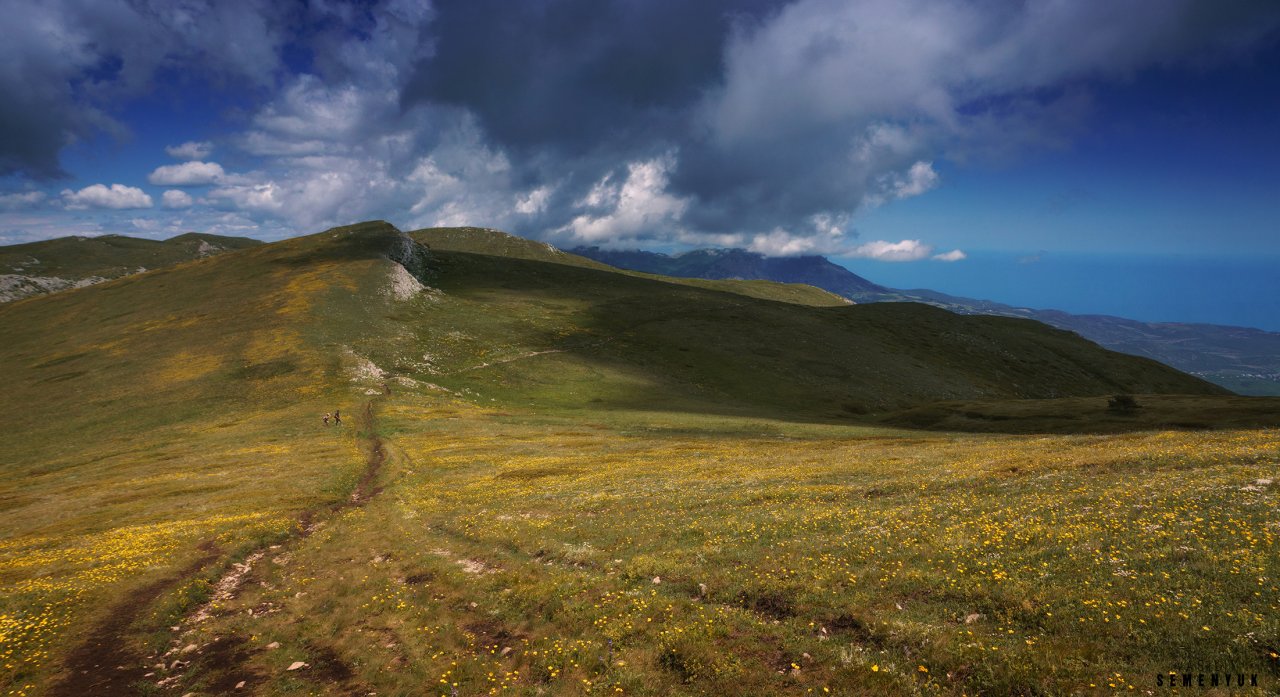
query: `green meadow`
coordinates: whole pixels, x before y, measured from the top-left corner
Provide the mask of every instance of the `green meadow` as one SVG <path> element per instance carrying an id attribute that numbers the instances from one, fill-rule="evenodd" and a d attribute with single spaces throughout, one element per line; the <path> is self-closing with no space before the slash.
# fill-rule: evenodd
<path id="1" fill-rule="evenodd" d="M 685 281 L 620 271 L 501 233 L 466 228 L 401 232 L 371 223 L 189 261 L 98 285 L 0 305 L 0 373 L 9 408 L 0 457 L 0 682 L 11 695 L 428 695 L 1213 694 L 1208 688 L 1168 688 L 1167 672 L 1257 676 L 1258 686 L 1219 686 L 1219 694 L 1271 694 L 1280 686 L 1280 399 L 1242 398 L 1151 361 L 1105 351 L 1072 334 L 1024 320 L 959 316 L 918 305 L 851 306 L 817 289 L 760 282 Z M 1135 395 L 1136 410 L 1108 408 L 1118 393 Z M 319 418 L 341 408 L 341 427 Z"/>

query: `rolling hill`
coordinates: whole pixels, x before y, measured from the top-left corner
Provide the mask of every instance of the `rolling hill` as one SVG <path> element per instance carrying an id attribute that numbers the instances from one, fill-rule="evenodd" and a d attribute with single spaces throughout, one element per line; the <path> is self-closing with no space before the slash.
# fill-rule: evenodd
<path id="1" fill-rule="evenodd" d="M 95 237 L 68 237 L 38 242 L 0 247 L 0 303 L 69 288 L 82 287 L 118 277 L 261 244 L 258 240 L 196 233 L 187 233 L 162 241 L 114 235 Z"/>
<path id="2" fill-rule="evenodd" d="M 772 258 L 738 249 L 696 250 L 675 256 L 643 251 L 615 251 L 586 246 L 573 252 L 617 267 L 667 275 L 725 279 L 761 279 L 811 284 L 858 303 L 897 302 L 925 303 L 957 313 L 1028 318 L 1071 331 L 1114 351 L 1151 358 L 1243 394 L 1280 396 L 1280 333 L 1221 325 L 1181 323 L 1151 323 L 1104 315 L 1078 315 L 1055 310 L 1038 310 L 950 295 L 926 289 L 900 290 L 879 286 L 820 256 Z"/>
<path id="3" fill-rule="evenodd" d="M 825 291 L 769 282 L 688 281 L 619 270 L 491 230 L 448 228 L 402 232 L 380 221 L 242 249 L 0 306 L 0 385 L 12 405 L 0 452 L 0 686 L 29 695 L 245 694 L 409 694 L 440 681 L 461 693 L 636 694 L 864 694 L 1053 692 L 1127 666 L 1124 656 L 1143 655 L 1142 671 L 1177 657 L 1224 656 L 1254 670 L 1277 627 L 1266 618 L 1246 637 L 1220 617 L 1265 609 L 1276 597 L 1253 580 L 1278 572 L 1260 496 L 1277 451 L 1273 432 L 1242 427 L 1280 425 L 1275 400 L 1241 398 L 1151 360 L 1110 352 L 1067 332 L 1024 319 L 958 315 L 922 304 L 847 305 Z M 1174 569 L 1159 587 L 1177 599 L 1222 586 L 1232 590 L 1159 631 L 1076 624 L 1096 604 L 1153 600 L 1126 584 Z M 1151 528 L 1189 486 L 1202 494 L 1186 525 Z M 1187 549 L 1227 549 L 1238 532 L 1258 541 L 1229 568 Z M 1142 413 L 1106 416 L 1107 394 L 1136 392 Z M 1097 562 L 1100 545 L 1124 555 L 1126 567 Z M 1202 422 L 1163 432 L 1190 409 Z M 342 425 L 319 419 L 341 409 Z M 932 432 L 952 427 L 992 434 Z"/>
<path id="4" fill-rule="evenodd" d="M 531 392 L 559 405 L 688 405 L 693 410 L 753 410 L 780 415 L 839 418 L 948 398 L 1019 398 L 1100 395 L 1116 392 L 1215 394 L 1223 390 L 1155 363 L 1106 351 L 1074 335 L 1025 320 L 960 316 L 921 304 L 815 306 L 744 296 L 737 285 L 688 286 L 668 279 L 620 274 L 531 242 L 522 243 L 549 261 L 512 257 L 506 247 L 517 243 L 505 235 L 475 231 L 460 245 L 453 230 L 423 230 L 411 234 L 432 253 L 436 271 L 432 283 L 448 298 L 433 308 L 430 322 L 404 322 L 439 333 L 446 326 L 463 336 L 451 347 L 434 346 L 440 374 L 457 368 L 468 354 L 488 363 L 536 351 L 552 351 L 531 375 L 521 362 L 512 362 L 499 382 L 471 387 L 520 399 Z M 555 375 L 554 384 L 544 384 L 547 373 Z M 560 366 L 548 372 L 546 362 Z"/>

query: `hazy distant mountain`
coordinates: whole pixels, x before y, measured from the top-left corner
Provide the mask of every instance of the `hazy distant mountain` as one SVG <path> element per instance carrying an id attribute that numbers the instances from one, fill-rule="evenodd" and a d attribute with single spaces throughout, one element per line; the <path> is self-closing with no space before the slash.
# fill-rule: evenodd
<path id="1" fill-rule="evenodd" d="M 1021 308 L 991 301 L 954 296 L 926 289 L 897 290 L 877 285 L 820 256 L 772 258 L 739 249 L 721 250 L 713 249 L 670 255 L 640 251 L 610 251 L 588 246 L 573 252 L 617 267 L 667 275 L 723 279 L 759 279 L 811 284 L 859 303 L 894 302 L 921 302 L 962 314 L 977 314 L 1028 318 L 1074 332 L 1112 350 L 1148 357 L 1204 378 L 1242 394 L 1280 395 L 1280 333 L 1248 328 L 1207 324 L 1151 323 L 1104 315 L 1078 315 L 1056 310 Z"/>
<path id="2" fill-rule="evenodd" d="M 892 290 L 870 282 L 820 256 L 769 257 L 739 249 L 712 249 L 698 250 L 678 255 L 671 255 L 642 251 L 612 251 L 590 247 L 571 250 L 575 253 L 620 268 L 670 276 L 726 280 L 730 279 L 765 280 L 812 285 L 851 299 L 855 294 L 866 293 L 893 294 Z"/>

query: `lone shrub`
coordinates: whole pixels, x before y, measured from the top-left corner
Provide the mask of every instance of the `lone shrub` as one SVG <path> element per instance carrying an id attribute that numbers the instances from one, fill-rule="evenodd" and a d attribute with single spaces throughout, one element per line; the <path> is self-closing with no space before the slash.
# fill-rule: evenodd
<path id="1" fill-rule="evenodd" d="M 1108 411 L 1116 414 L 1131 415 L 1141 407 L 1131 395 L 1125 394 L 1119 394 L 1112 397 L 1108 403 Z"/>

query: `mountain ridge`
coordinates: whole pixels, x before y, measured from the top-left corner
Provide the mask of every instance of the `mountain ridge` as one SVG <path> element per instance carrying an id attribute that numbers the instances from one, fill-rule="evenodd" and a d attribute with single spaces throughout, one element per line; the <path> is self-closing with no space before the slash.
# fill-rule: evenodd
<path id="1" fill-rule="evenodd" d="M 1017 317 L 1031 319 L 1074 332 L 1105 347 L 1125 353 L 1151 358 L 1246 395 L 1280 396 L 1280 333 L 1245 327 L 1199 323 L 1147 322 L 1108 315 L 1069 313 L 1061 310 L 1024 308 L 986 300 L 967 298 L 925 289 L 891 289 L 872 282 L 819 255 L 792 257 L 792 267 L 810 266 L 809 274 L 794 267 L 785 277 L 818 286 L 857 303 L 920 302 L 963 314 Z M 783 265 L 763 262 L 771 258 L 741 249 L 709 255 L 705 249 L 675 255 L 641 251 L 613 251 L 581 246 L 572 252 L 627 268 L 634 263 L 653 273 L 707 273 L 708 264 L 683 262 L 687 257 L 698 260 L 718 257 L 744 260 L 732 268 L 740 278 L 775 279 L 769 270 Z M 723 264 L 714 273 L 725 273 Z"/>

